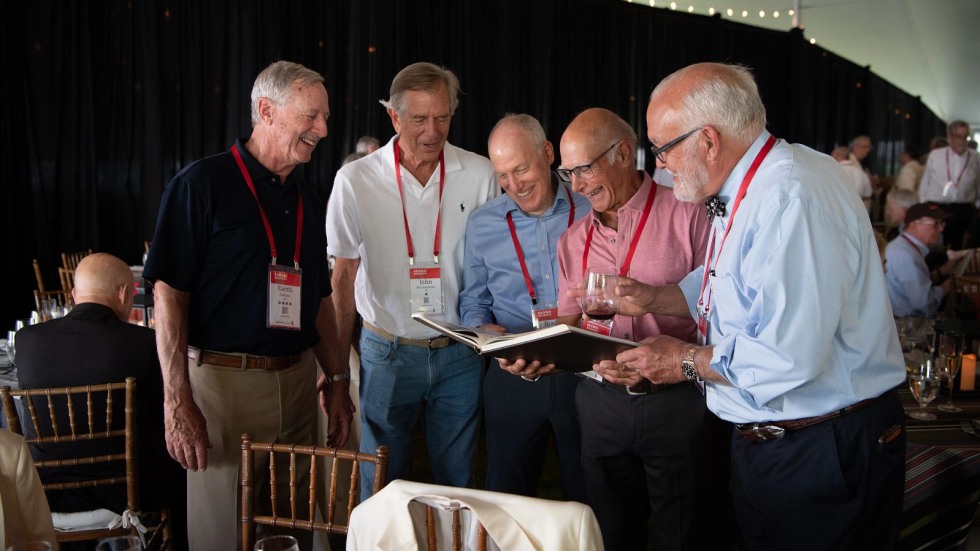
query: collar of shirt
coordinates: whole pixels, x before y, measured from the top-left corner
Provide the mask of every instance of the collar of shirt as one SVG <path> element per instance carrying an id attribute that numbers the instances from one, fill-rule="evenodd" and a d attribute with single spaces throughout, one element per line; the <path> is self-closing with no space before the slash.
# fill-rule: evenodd
<path id="1" fill-rule="evenodd" d="M 278 186 L 281 183 L 279 177 L 259 162 L 248 150 L 245 146 L 248 139 L 244 138 L 239 138 L 236 142 L 237 147 L 251 178 L 256 185 L 265 185 L 274 184 Z M 290 172 L 285 182 L 282 182 L 283 188 L 297 184 L 298 166 Z"/>
<path id="2" fill-rule="evenodd" d="M 717 196 L 725 202 L 725 215 L 714 217 L 713 224 L 719 224 L 724 227 L 732 213 L 734 207 L 733 203 L 743 180 L 756 156 L 770 136 L 769 132 L 764 130 L 756 139 L 742 157 L 733 169 L 719 191 Z M 751 193 L 751 185 L 747 193 Z"/>
<path id="3" fill-rule="evenodd" d="M 920 254 L 924 255 L 928 252 L 929 248 L 923 243 L 911 234 L 903 231 L 902 235 L 912 243 L 917 249 Z"/>

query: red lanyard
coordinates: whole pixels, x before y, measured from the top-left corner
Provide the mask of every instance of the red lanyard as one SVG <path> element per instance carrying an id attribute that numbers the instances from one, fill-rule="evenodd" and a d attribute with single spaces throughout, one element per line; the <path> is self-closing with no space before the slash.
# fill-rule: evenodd
<path id="1" fill-rule="evenodd" d="M 410 266 L 414 264 L 414 247 L 407 216 L 403 194 L 403 188 L 400 167 L 400 150 L 397 141 L 393 144 L 396 178 L 400 198 L 402 205 L 404 227 L 406 236 L 408 257 Z M 438 264 L 441 224 L 441 203 L 445 179 L 445 165 L 443 152 L 441 150 L 439 158 L 440 173 L 439 184 L 439 209 L 437 212 L 437 218 L 433 249 L 434 262 Z"/>
<path id="2" fill-rule="evenodd" d="M 625 277 L 628 273 L 632 258 L 636 249 L 643 229 L 649 217 L 658 185 L 652 181 L 650 189 L 640 221 L 631 241 L 627 254 L 623 264 L 620 269 L 619 275 Z M 588 260 L 595 224 L 590 224 L 585 243 L 582 262 L 582 278 L 584 279 L 586 269 L 588 264 Z"/>
<path id="3" fill-rule="evenodd" d="M 511 212 L 507 211 L 506 218 L 517 256 L 527 288 L 533 305 L 537 304 L 536 294 L 534 288 L 517 235 Z M 570 227 L 575 219 L 575 206 L 567 186 L 561 186 L 566 190 L 566 194 L 570 207 L 570 211 L 567 226 Z"/>
<path id="4" fill-rule="evenodd" d="M 719 247 L 718 256 L 714 258 L 716 265 L 721 253 L 741 202 L 745 195 L 750 184 L 762 162 L 771 150 L 777 141 L 771 134 L 768 139 L 751 164 L 739 187 L 730 217 L 724 233 L 722 242 Z M 707 284 L 709 273 L 713 271 L 712 260 L 716 232 L 713 229 L 711 239 L 708 246 L 708 255 L 705 264 L 705 268 L 699 296 L 699 310 L 707 315 L 707 308 L 704 304 L 704 294 Z"/>
<path id="5" fill-rule="evenodd" d="M 245 180 L 247 185 L 257 202 L 258 207 L 267 235 L 270 247 L 273 265 L 277 264 L 277 250 L 269 221 L 259 200 L 257 194 L 254 184 L 239 152 L 236 143 L 231 150 L 238 166 Z M 299 269 L 301 238 L 302 234 L 303 212 L 302 190 L 297 185 L 298 198 L 296 234 L 294 255 L 293 259 L 295 268 Z"/>
<path id="6" fill-rule="evenodd" d="M 950 149 L 946 149 L 946 157 L 947 179 L 952 183 L 953 187 L 958 187 L 958 184 L 964 173 L 966 169 L 969 164 L 969 153 L 966 154 L 966 159 L 962 168 L 954 183 L 952 179 L 950 169 L 950 157 L 949 153 Z"/>

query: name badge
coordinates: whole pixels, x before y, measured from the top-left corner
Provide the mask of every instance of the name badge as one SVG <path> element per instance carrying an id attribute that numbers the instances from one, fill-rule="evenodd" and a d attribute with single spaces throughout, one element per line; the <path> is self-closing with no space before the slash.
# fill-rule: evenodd
<path id="1" fill-rule="evenodd" d="M 539 329 L 553 326 L 557 324 L 558 311 L 556 303 L 543 303 L 545 304 L 532 305 L 531 312 L 533 327 Z"/>
<path id="2" fill-rule="evenodd" d="M 705 346 L 707 341 L 708 322 L 705 314 L 699 311 L 698 316 L 698 342 L 699 346 Z"/>
<path id="3" fill-rule="evenodd" d="M 284 266 L 270 264 L 268 274 L 267 327 L 280 329 L 301 330 L 301 286 L 302 270 Z"/>
<path id="4" fill-rule="evenodd" d="M 441 267 L 434 266 L 414 266 L 409 269 L 410 301 L 411 311 L 415 313 L 432 314 L 442 314 L 444 310 L 443 290 L 441 276 Z"/>
<path id="5" fill-rule="evenodd" d="M 612 320 L 604 320 L 586 319 L 583 324 L 583 329 L 599 334 L 607 336 L 611 336 L 612 324 Z"/>
<path id="6" fill-rule="evenodd" d="M 955 190 L 956 186 L 952 181 L 947 181 L 944 185 L 942 194 L 944 197 L 947 196 L 950 190 Z"/>

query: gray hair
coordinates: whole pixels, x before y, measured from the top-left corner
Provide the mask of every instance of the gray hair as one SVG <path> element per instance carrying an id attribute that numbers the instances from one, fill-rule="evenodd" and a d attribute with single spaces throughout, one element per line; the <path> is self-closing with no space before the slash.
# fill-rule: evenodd
<path id="1" fill-rule="evenodd" d="M 251 94 L 251 119 L 253 127 L 261 121 L 258 111 L 259 100 L 264 97 L 277 106 L 283 106 L 290 98 L 290 87 L 297 82 L 302 86 L 318 83 L 323 83 L 324 79 L 322 75 L 297 63 L 286 61 L 278 61 L 269 65 L 256 77 Z"/>
<path id="2" fill-rule="evenodd" d="M 755 81 L 749 69 L 740 65 L 716 63 L 700 63 L 680 69 L 662 80 L 651 93 L 650 101 L 654 101 L 655 97 L 668 86 L 687 77 L 693 72 L 707 73 L 704 78 L 698 78 L 682 100 L 682 110 L 676 114 L 681 127 L 688 130 L 708 125 L 743 143 L 751 143 L 766 128 L 766 112 Z"/>
<path id="3" fill-rule="evenodd" d="M 970 124 L 963 120 L 958 119 L 950 122 L 947 126 L 947 133 L 952 134 L 955 129 L 964 127 L 969 130 Z"/>
<path id="4" fill-rule="evenodd" d="M 508 113 L 497 122 L 490 132 L 488 139 L 488 146 L 498 128 L 508 124 L 513 125 L 530 137 L 538 153 L 543 153 L 544 149 L 544 145 L 547 140 L 546 134 L 542 126 L 538 120 L 532 116 L 527 114 L 518 114 Z"/>
<path id="5" fill-rule="evenodd" d="M 370 146 L 375 146 L 376 148 L 380 146 L 380 141 L 375 136 L 365 135 L 358 139 L 355 146 L 355 151 L 359 153 L 367 153 Z"/>
<path id="6" fill-rule="evenodd" d="M 393 80 L 390 88 L 388 100 L 378 100 L 382 105 L 395 111 L 400 116 L 405 116 L 405 100 L 404 95 L 406 91 L 436 92 L 440 86 L 445 85 L 448 91 L 450 106 L 450 114 L 453 114 L 458 106 L 459 80 L 451 70 L 426 62 L 419 62 L 408 66 L 397 73 Z"/>
<path id="7" fill-rule="evenodd" d="M 885 200 L 890 202 L 897 207 L 908 208 L 920 202 L 919 195 L 915 191 L 907 189 L 895 188 L 888 192 Z"/>

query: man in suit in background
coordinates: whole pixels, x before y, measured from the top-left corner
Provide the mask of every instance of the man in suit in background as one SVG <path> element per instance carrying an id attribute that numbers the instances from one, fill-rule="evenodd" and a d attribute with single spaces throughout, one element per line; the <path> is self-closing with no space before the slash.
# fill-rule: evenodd
<path id="1" fill-rule="evenodd" d="M 179 464 L 170 457 L 166 450 L 163 419 L 163 388 L 154 330 L 128 323 L 136 282 L 129 267 L 117 257 L 104 253 L 95 253 L 84 258 L 77 266 L 72 294 L 76 305 L 65 317 L 26 327 L 19 331 L 17 337 L 18 386 L 23 389 L 61 387 L 120 382 L 134 376 L 137 382 L 137 421 L 140 503 L 144 512 L 171 506 L 176 549 L 186 548 L 185 507 L 185 474 Z M 48 492 L 51 510 L 70 513 L 103 507 L 120 514 L 126 507 L 126 496 L 123 486 L 112 488 L 94 488 Z M 51 459 L 59 457 L 40 446 L 32 446 L 35 459 Z M 69 480 L 70 472 L 50 472 L 45 481 Z M 78 442 L 79 453 L 95 444 Z"/>

